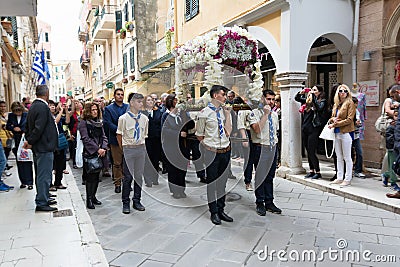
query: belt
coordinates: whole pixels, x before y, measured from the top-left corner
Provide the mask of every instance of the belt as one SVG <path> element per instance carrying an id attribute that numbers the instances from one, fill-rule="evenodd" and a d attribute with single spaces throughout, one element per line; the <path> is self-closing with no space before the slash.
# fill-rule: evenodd
<path id="1" fill-rule="evenodd" d="M 225 153 L 231 150 L 231 146 L 229 145 L 228 147 L 220 149 L 216 149 L 203 144 L 203 145 L 206 150 L 214 152 L 220 154 Z"/>
<path id="2" fill-rule="evenodd" d="M 261 147 L 271 147 L 271 145 L 266 145 L 259 143 L 252 143 L 253 145 Z"/>
<path id="3" fill-rule="evenodd" d="M 145 145 L 143 144 L 139 144 L 137 145 L 124 145 L 123 148 L 139 148 Z"/>

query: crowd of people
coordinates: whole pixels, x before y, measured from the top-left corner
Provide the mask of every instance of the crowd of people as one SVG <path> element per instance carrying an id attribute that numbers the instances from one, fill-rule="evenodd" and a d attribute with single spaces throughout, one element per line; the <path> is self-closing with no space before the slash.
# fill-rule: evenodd
<path id="1" fill-rule="evenodd" d="M 66 169 L 66 161 L 71 160 L 73 168 L 78 168 L 77 159 L 82 158 L 83 165 L 82 182 L 86 189 L 86 206 L 90 210 L 103 203 L 96 198 L 101 172 L 103 177 L 112 176 L 115 194 L 122 193 L 122 212 L 129 215 L 131 206 L 130 195 L 133 190 L 132 208 L 141 211 L 146 210 L 141 201 L 142 185 L 150 187 L 159 185 L 160 172 L 167 173 L 168 186 L 172 197 L 176 199 L 186 198 L 186 180 L 188 165 L 192 160 L 199 182 L 207 185 L 207 197 L 211 222 L 218 225 L 223 221 L 232 222 L 233 218 L 224 212 L 227 179 L 236 179 L 230 168 L 232 158 L 244 158 L 245 163 L 243 168 L 245 188 L 255 193 L 256 213 L 264 217 L 267 211 L 278 214 L 282 212 L 274 203 L 273 185 L 276 169 L 280 163 L 281 126 L 280 105 L 280 96 L 271 90 L 264 90 L 257 109 L 233 111 L 230 105 L 246 103 L 242 98 L 223 86 L 215 85 L 210 89 L 211 102 L 201 110 L 194 112 L 177 108 L 177 95 L 164 93 L 159 97 L 155 94 L 144 96 L 138 93 L 131 93 L 124 104 L 124 89 L 115 88 L 113 101 L 107 105 L 103 98 L 84 103 L 70 96 L 60 99 L 59 104 L 49 99 L 49 91 L 46 85 L 38 85 L 36 92 L 37 98 L 31 104 L 30 99 L 11 103 L 11 113 L 6 113 L 6 103 L 0 100 L 1 126 L 0 171 L 6 175 L 8 154 L 12 151 L 17 158 L 22 140 L 22 149 L 32 149 L 33 157 L 31 161 L 16 161 L 21 188 L 31 190 L 36 186 L 36 211 L 57 211 L 53 191 L 66 189 L 62 182 Z M 302 138 L 310 169 L 305 179 L 323 179 L 317 153 L 320 132 L 327 123 L 336 135 L 333 144 L 336 175 L 330 179 L 334 185 L 349 186 L 353 176 L 364 178 L 362 171 L 362 151 L 360 142 L 363 138 L 365 103 L 362 95 L 356 94 L 346 84 L 337 84 L 332 89 L 330 98 L 325 97 L 324 88 L 319 85 L 301 90 L 294 99 L 302 105 L 299 111 L 302 115 Z M 397 176 L 390 167 L 400 149 L 400 140 L 395 140 L 396 132 L 397 110 L 400 99 L 400 86 L 396 85 L 389 90 L 390 97 L 384 104 L 385 112 L 393 118 L 393 122 L 386 132 L 387 162 L 387 171 L 382 174 L 384 186 L 389 184 L 397 192 L 387 196 L 400 198 L 400 191 L 397 185 Z M 8 191 L 14 189 L 0 179 L 0 191 Z M 189 93 L 186 101 L 194 101 Z M 35 169 L 35 184 L 33 174 L 33 165 Z M 81 144 L 82 150 L 77 149 Z"/>

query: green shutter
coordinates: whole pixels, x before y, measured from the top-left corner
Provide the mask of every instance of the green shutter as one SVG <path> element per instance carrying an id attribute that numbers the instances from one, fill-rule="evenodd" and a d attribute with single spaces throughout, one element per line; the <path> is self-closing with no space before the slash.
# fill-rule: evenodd
<path id="1" fill-rule="evenodd" d="M 123 56 L 123 75 L 126 76 L 127 76 L 128 72 L 127 67 L 127 53 L 124 53 Z"/>
<path id="2" fill-rule="evenodd" d="M 133 21 L 135 17 L 134 12 L 134 0 L 131 0 L 131 7 L 132 19 Z"/>
<path id="3" fill-rule="evenodd" d="M 118 32 L 122 27 L 122 12 L 120 11 L 115 11 L 116 19 L 116 32 Z"/>
<path id="4" fill-rule="evenodd" d="M 131 71 L 135 70 L 135 66 L 134 53 L 134 47 L 131 47 L 130 50 L 130 69 Z"/>

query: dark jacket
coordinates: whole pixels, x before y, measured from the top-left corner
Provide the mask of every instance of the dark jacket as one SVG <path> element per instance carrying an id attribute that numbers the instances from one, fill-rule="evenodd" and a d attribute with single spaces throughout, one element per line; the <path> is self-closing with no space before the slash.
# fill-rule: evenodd
<path id="1" fill-rule="evenodd" d="M 183 138 L 180 134 L 182 131 L 187 133 L 189 129 L 193 129 L 195 125 L 194 121 L 190 118 L 189 114 L 185 112 L 181 112 L 179 118 L 168 113 L 164 113 L 162 118 L 163 124 L 162 135 L 161 139 L 165 153 L 168 157 L 168 160 L 175 166 L 183 170 L 187 170 L 187 161 L 189 160 L 189 156 L 190 152 L 187 143 L 187 138 Z"/>
<path id="2" fill-rule="evenodd" d="M 393 125 L 389 125 L 386 130 L 385 134 L 386 136 L 386 149 L 391 150 L 395 149 L 394 148 L 395 138 L 394 133 L 395 135 L 395 126 Z"/>
<path id="3" fill-rule="evenodd" d="M 306 127 L 311 126 L 316 128 L 321 127 L 323 127 L 326 123 L 328 119 L 329 114 L 327 112 L 327 104 L 325 99 L 318 100 L 316 96 L 314 94 L 313 96 L 311 106 L 312 107 L 314 108 L 308 111 L 306 110 L 303 115 L 303 128 Z M 295 97 L 296 101 L 301 103 L 302 104 L 306 104 L 307 94 L 303 94 L 297 93 Z"/>
<path id="4" fill-rule="evenodd" d="M 53 117 L 47 104 L 40 100 L 35 100 L 32 104 L 27 115 L 26 132 L 25 137 L 29 144 L 32 145 L 32 151 L 35 153 L 53 152 L 56 150 L 58 143 L 58 135 L 54 118 Z"/>
<path id="5" fill-rule="evenodd" d="M 400 155 L 400 115 L 398 119 L 396 122 L 396 124 L 394 130 L 394 151 L 396 155 L 396 156 Z"/>
<path id="6" fill-rule="evenodd" d="M 104 126 L 104 130 L 110 144 L 114 145 L 118 145 L 118 142 L 116 137 L 116 133 L 118 124 L 118 120 L 121 115 L 125 114 L 128 108 L 128 104 L 124 104 L 120 107 L 115 102 L 110 105 L 106 107 L 105 107 L 103 120 Z"/>
<path id="7" fill-rule="evenodd" d="M 83 153 L 84 156 L 91 156 L 97 154 L 98 148 L 107 149 L 107 138 L 104 131 L 103 126 L 97 127 L 90 122 L 92 121 L 81 120 L 81 121 L 78 126 L 78 129 L 80 133 L 82 142 L 84 146 Z"/>
<path id="8" fill-rule="evenodd" d="M 25 113 L 22 113 L 20 122 L 18 124 L 17 116 L 13 113 L 9 113 L 8 118 L 7 124 L 6 125 L 6 129 L 12 132 L 13 134 L 14 139 L 15 143 L 15 149 L 18 149 L 18 147 L 22 137 L 22 134 L 25 133 L 26 130 L 27 112 L 23 112 Z M 14 130 L 15 127 L 18 127 L 22 130 L 19 132 L 14 131 Z"/>
<path id="9" fill-rule="evenodd" d="M 161 136 L 161 120 L 163 113 L 161 113 L 160 109 L 155 109 L 157 110 L 153 110 L 153 116 L 150 116 L 149 112 L 147 111 L 142 111 L 143 114 L 147 116 L 149 120 L 148 131 L 148 138 L 160 138 Z"/>

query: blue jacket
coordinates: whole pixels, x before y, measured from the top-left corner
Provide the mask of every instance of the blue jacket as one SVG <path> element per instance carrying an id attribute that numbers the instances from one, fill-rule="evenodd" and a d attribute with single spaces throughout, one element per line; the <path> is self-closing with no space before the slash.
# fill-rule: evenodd
<path id="1" fill-rule="evenodd" d="M 128 108 L 128 104 L 123 103 L 122 107 L 118 106 L 115 102 L 110 105 L 106 107 L 105 107 L 103 120 L 104 128 L 105 133 L 108 140 L 108 143 L 114 145 L 118 145 L 118 142 L 116 138 L 116 133 L 118 124 L 118 120 L 121 115 L 125 114 Z"/>

